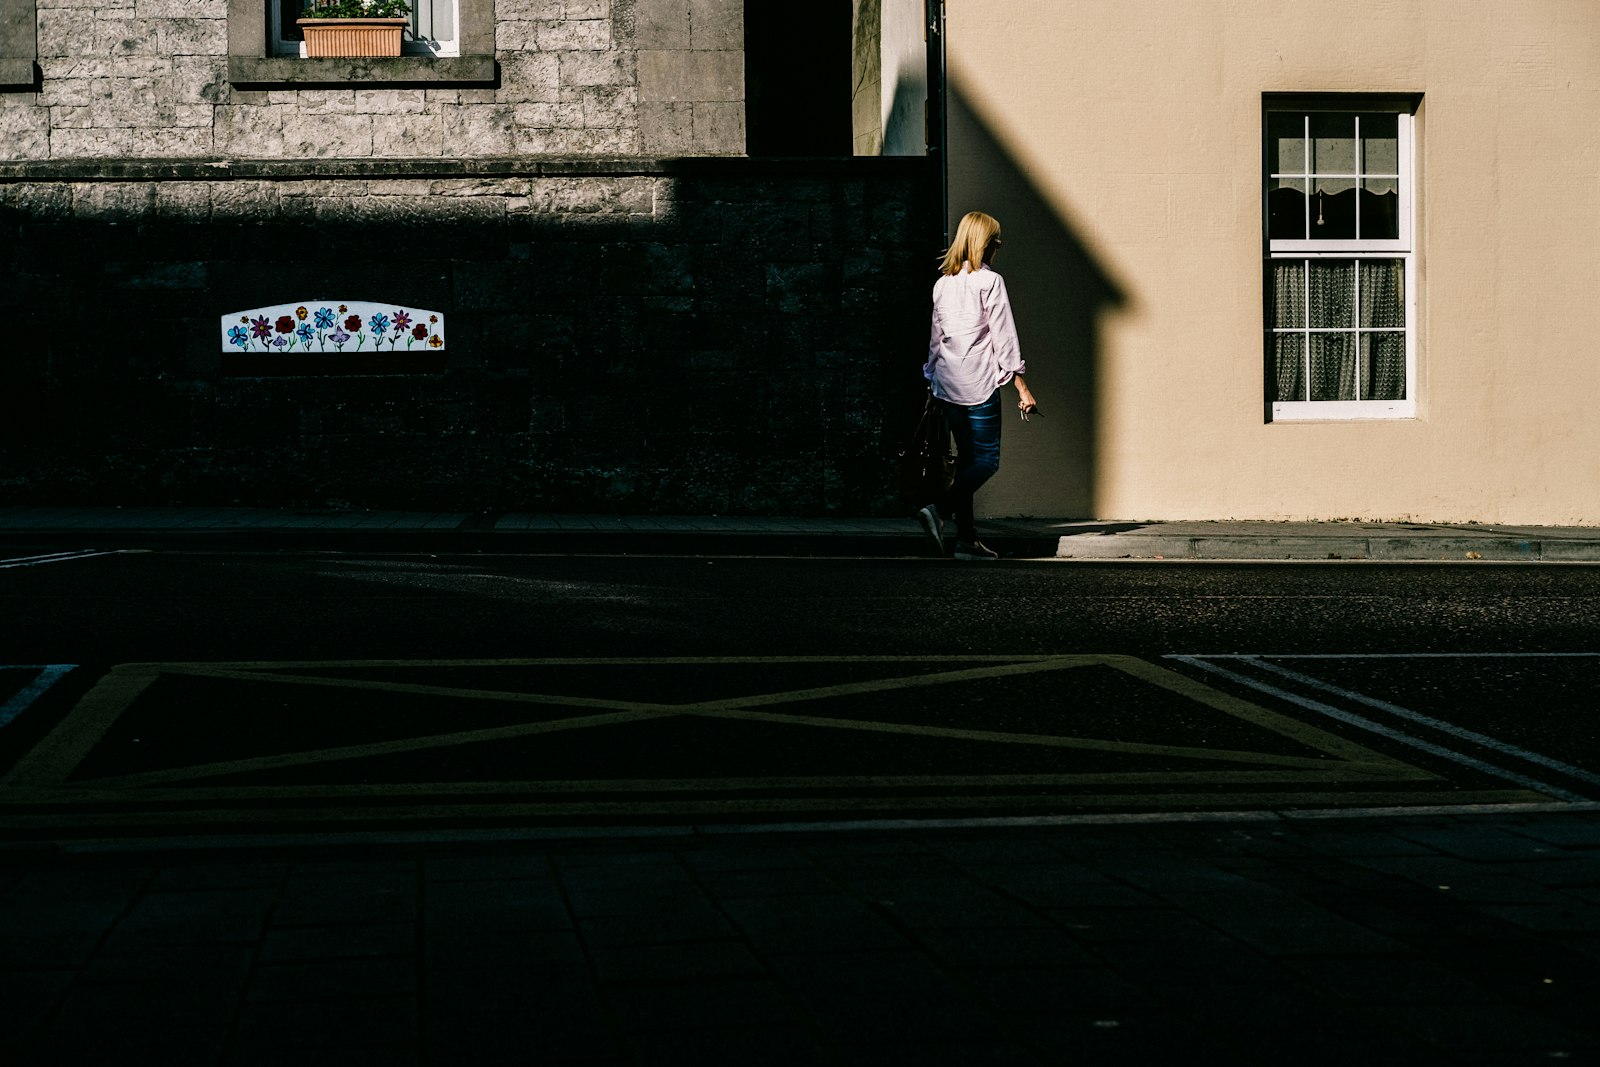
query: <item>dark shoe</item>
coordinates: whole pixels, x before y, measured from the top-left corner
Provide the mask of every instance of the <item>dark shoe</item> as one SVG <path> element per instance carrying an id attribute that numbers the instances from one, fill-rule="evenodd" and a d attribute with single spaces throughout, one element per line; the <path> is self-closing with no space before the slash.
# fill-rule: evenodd
<path id="1" fill-rule="evenodd" d="M 953 554 L 955 559 L 971 561 L 990 561 L 999 559 L 998 554 L 984 545 L 981 541 L 974 540 L 970 542 L 958 541 Z"/>
<path id="2" fill-rule="evenodd" d="M 940 555 L 944 554 L 943 520 L 935 506 L 930 504 L 919 510 L 916 514 L 916 518 Z"/>

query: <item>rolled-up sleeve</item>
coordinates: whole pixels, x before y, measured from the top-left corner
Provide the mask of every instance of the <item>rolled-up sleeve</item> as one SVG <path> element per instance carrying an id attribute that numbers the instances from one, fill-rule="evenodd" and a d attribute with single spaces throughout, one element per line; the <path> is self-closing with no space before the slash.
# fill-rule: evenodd
<path id="1" fill-rule="evenodd" d="M 1021 353 L 1020 345 L 1004 280 L 999 274 L 994 273 L 994 284 L 989 296 L 986 309 L 997 370 L 996 387 L 1007 384 L 1015 374 L 1026 374 L 1026 365 Z"/>

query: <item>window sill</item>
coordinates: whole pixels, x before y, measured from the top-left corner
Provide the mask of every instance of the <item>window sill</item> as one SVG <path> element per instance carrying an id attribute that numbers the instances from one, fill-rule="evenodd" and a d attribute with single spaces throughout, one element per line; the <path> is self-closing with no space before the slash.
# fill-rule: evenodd
<path id="1" fill-rule="evenodd" d="M 1309 422 L 1387 420 L 1414 420 L 1416 416 L 1415 402 L 1408 400 L 1395 401 L 1322 401 L 1274 402 L 1271 406 L 1271 422 Z"/>
<path id="2" fill-rule="evenodd" d="M 452 57 L 409 56 L 366 58 L 317 58 L 229 56 L 229 81 L 236 87 L 320 86 L 348 84 L 371 85 L 417 84 L 493 86 L 497 77 L 493 54 Z"/>

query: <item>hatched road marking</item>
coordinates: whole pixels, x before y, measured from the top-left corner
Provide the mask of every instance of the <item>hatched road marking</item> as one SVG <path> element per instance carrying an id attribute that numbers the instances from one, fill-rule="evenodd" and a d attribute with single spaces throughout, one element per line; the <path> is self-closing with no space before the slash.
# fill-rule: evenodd
<path id="1" fill-rule="evenodd" d="M 1142 659 L 1113 655 L 1072 656 L 608 658 L 130 663 L 110 669 L 60 722 L 0 780 L 0 827 L 47 829 L 100 826 L 425 821 L 468 818 L 534 819 L 733 817 L 787 813 L 866 814 L 968 811 L 1175 810 L 1543 801 L 1559 794 L 1551 789 L 1459 789 L 1436 773 Z M 373 724 L 372 739 L 324 746 L 312 727 L 292 750 L 146 766 L 113 765 L 104 753 L 151 752 L 109 742 L 127 715 L 162 730 L 162 715 L 198 714 L 162 688 L 181 681 L 218 702 L 207 714 L 227 715 L 228 692 L 281 690 L 349 730 Z M 412 754 L 474 751 L 481 756 L 520 744 L 579 743 L 591 764 L 605 770 L 608 752 L 660 743 L 627 731 L 663 722 L 682 727 L 711 723 L 770 730 L 727 750 L 728 772 L 695 776 L 569 777 L 530 770 L 524 780 L 416 780 L 423 772 L 395 772 L 393 760 Z M 632 671 L 690 667 L 713 689 L 718 669 L 776 665 L 825 677 L 829 669 L 881 670 L 881 677 L 673 703 L 548 691 L 549 686 L 453 685 L 403 680 L 410 671 L 504 677 L 568 668 L 610 680 Z M 1047 721 L 1072 731 L 1004 730 L 885 719 L 882 705 L 850 701 L 904 694 L 924 707 L 962 707 L 949 688 L 979 681 L 990 687 L 1042 681 L 1051 686 Z M 1152 706 L 1178 703 L 1185 717 L 1247 742 L 1220 747 L 1182 736 L 1176 725 L 1146 720 L 1142 740 L 1084 729 L 1113 709 L 1074 703 L 1074 672 L 1092 668 Z M 362 696 L 418 700 L 457 720 L 471 720 L 472 706 L 527 711 L 526 720 L 385 738 L 370 709 L 340 703 Z M 903 745 L 931 743 L 938 762 L 955 772 L 1004 751 L 1034 765 L 1012 773 L 826 773 L 828 764 L 880 740 L 891 764 Z M 748 759 L 793 747 L 816 757 L 818 773 L 749 774 Z"/>

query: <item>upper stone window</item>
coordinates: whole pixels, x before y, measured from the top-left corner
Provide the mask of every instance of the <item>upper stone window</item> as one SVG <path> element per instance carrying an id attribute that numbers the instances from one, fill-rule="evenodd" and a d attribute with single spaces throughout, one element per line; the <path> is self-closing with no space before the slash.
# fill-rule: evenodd
<path id="1" fill-rule="evenodd" d="M 299 0 L 228 0 L 229 79 L 236 86 L 305 86 L 355 84 L 493 85 L 495 78 L 495 0 L 410 0 L 412 24 L 401 56 L 348 58 L 305 57 L 300 29 L 294 21 L 301 16 Z"/>
<path id="2" fill-rule="evenodd" d="M 0 0 L 0 90 L 33 88 L 36 83 L 35 62 L 37 55 L 36 10 L 35 0 Z"/>

